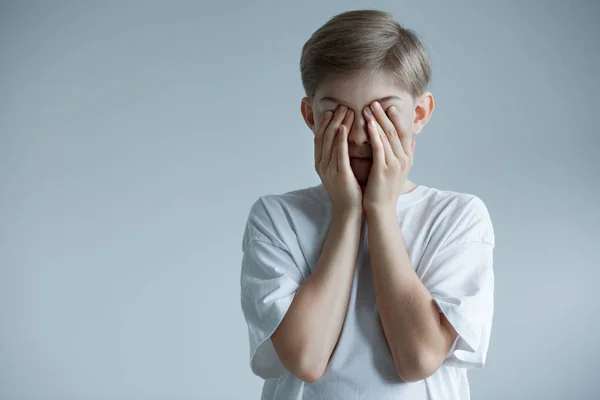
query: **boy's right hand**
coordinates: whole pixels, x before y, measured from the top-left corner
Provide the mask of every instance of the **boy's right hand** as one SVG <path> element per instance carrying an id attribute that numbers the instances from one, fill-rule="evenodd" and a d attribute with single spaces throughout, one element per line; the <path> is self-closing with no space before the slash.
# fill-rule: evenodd
<path id="1" fill-rule="evenodd" d="M 354 113 L 345 106 L 341 105 L 336 108 L 335 112 L 327 111 L 323 116 L 320 124 L 315 133 L 314 146 L 315 169 L 321 179 L 330 199 L 334 213 L 362 213 L 362 192 L 359 184 L 351 168 L 348 150 L 348 134 L 354 120 Z"/>

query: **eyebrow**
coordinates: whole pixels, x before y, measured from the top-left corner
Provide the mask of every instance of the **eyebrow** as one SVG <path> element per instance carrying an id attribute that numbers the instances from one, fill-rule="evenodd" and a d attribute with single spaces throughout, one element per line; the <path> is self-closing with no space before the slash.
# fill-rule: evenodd
<path id="1" fill-rule="evenodd" d="M 384 102 L 395 99 L 397 100 L 401 100 L 401 98 L 397 96 L 393 95 L 377 99 L 370 102 L 369 104 L 373 102 L 373 101 L 377 101 L 381 103 Z M 320 101 L 331 101 L 337 103 L 343 103 L 342 101 L 334 97 L 324 96 L 326 97 L 321 98 Z"/>

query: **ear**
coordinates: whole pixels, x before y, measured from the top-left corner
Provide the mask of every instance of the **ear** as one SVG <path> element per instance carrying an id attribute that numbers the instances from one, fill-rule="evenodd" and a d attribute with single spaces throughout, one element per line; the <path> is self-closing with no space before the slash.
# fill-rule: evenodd
<path id="1" fill-rule="evenodd" d="M 415 111 L 413 123 L 413 134 L 415 135 L 419 134 L 424 127 L 428 122 L 435 108 L 435 104 L 433 95 L 429 92 L 425 92 L 420 96 L 416 100 Z"/>
<path id="2" fill-rule="evenodd" d="M 315 127 L 314 114 L 312 106 L 308 98 L 309 97 L 304 97 L 301 102 L 301 113 L 305 122 L 309 128 L 314 134 L 315 132 Z"/>

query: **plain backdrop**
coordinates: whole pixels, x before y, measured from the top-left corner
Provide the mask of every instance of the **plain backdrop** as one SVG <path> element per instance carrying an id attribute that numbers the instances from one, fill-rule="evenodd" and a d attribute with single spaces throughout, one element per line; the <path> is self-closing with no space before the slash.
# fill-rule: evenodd
<path id="1" fill-rule="evenodd" d="M 263 381 L 250 372 L 247 330 L 240 304 L 241 239 L 249 208 L 260 195 L 281 193 L 320 183 L 313 167 L 313 137 L 300 116 L 300 101 L 303 95 L 298 64 L 303 43 L 334 14 L 353 9 L 384 9 L 421 36 L 433 59 L 432 91 L 438 103 L 432 121 L 418 137 L 411 180 L 431 187 L 477 194 L 487 204 L 495 229 L 496 310 L 487 367 L 470 373 L 473 399 L 594 399 L 599 393 L 600 330 L 598 288 L 600 278 L 599 145 L 600 2 L 594 1 L 270 1 L 0 1 L 0 398 L 10 400 L 63 399 L 259 399 Z"/>

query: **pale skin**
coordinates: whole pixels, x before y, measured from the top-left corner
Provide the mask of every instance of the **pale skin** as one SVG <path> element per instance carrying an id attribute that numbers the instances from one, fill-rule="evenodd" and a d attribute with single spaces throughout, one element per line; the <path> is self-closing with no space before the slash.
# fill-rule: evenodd
<path id="1" fill-rule="evenodd" d="M 386 71 L 324 80 L 318 87 L 312 102 L 307 97 L 302 100 L 301 110 L 305 121 L 315 136 L 315 167 L 331 200 L 333 212 L 332 223 L 320 257 L 314 272 L 298 291 L 286 316 L 270 339 L 285 367 L 300 379 L 311 382 L 318 380 L 325 370 L 339 337 L 347 310 L 358 247 L 361 221 L 364 216 L 368 221 L 369 248 L 376 296 L 382 326 L 400 379 L 407 381 L 417 381 L 432 375 L 441 365 L 457 336 L 456 332 L 435 304 L 429 292 L 417 276 L 411 263 L 397 219 L 396 206 L 399 195 L 413 190 L 416 185 L 407 178 L 414 161 L 415 142 L 412 137 L 420 133 L 429 120 L 434 109 L 433 95 L 427 91 L 415 99 L 400 87 Z M 354 156 L 372 156 L 371 160 L 359 159 Z"/>

